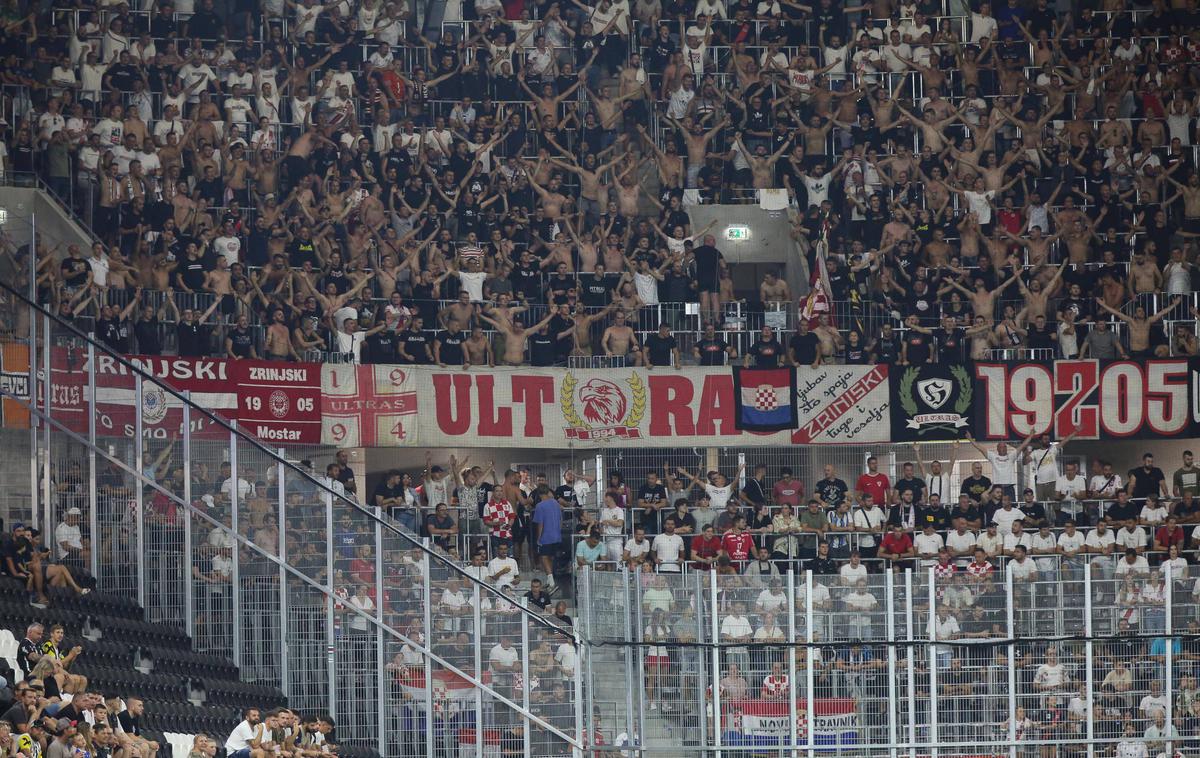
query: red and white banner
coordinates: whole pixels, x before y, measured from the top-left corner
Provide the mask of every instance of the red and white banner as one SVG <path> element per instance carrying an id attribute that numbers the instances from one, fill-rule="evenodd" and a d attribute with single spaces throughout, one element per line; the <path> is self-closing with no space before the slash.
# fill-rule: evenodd
<path id="1" fill-rule="evenodd" d="M 1073 432 L 1080 439 L 1193 436 L 1200 414 L 1197 407 L 1200 396 L 1200 361 L 1179 358 L 1136 361 L 1063 360 L 1050 363 L 978 363 L 974 368 L 977 393 L 975 427 L 977 439 L 1020 439 L 1032 433 L 1048 433 L 1059 439 Z"/>
<path id="2" fill-rule="evenodd" d="M 474 707 L 475 692 L 471 681 L 446 670 L 437 670 L 433 673 L 432 686 L 432 700 L 435 713 L 453 712 Z M 395 675 L 401 690 L 416 707 L 423 710 L 426 702 L 426 688 L 425 669 L 420 667 L 409 667 L 397 671 Z M 489 672 L 484 672 L 482 682 L 490 685 L 491 678 Z"/>
<path id="3" fill-rule="evenodd" d="M 178 438 L 184 421 L 183 403 L 166 389 L 189 393 L 190 400 L 199 406 L 238 423 L 242 430 L 266 442 L 307 444 L 320 443 L 321 367 L 316 364 L 294 364 L 260 361 L 199 358 L 130 356 L 129 360 L 159 381 L 143 381 L 140 412 L 144 437 L 168 440 Z M 98 356 L 94 372 L 96 425 L 97 435 L 133 437 L 136 432 L 138 408 L 135 374 L 107 355 Z M 51 357 L 51 417 L 79 434 L 87 434 L 90 406 L 87 352 L 71 348 L 54 348 Z M 221 437 L 229 432 L 194 411 L 189 418 L 192 434 L 202 438 Z M 39 396 L 45 379 L 39 378 Z"/>
<path id="4" fill-rule="evenodd" d="M 890 439 L 888 365 L 821 366 L 815 369 L 803 368 L 797 370 L 797 399 L 799 426 L 791 434 L 792 444 L 835 444 L 885 442 Z"/>

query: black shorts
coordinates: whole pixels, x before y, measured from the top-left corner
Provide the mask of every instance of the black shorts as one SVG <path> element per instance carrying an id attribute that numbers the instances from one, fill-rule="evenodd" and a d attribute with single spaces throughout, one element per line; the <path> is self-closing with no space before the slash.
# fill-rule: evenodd
<path id="1" fill-rule="evenodd" d="M 561 550 L 561 545 L 560 541 L 555 543 L 545 544 L 539 544 L 537 547 L 537 552 L 539 556 L 547 556 L 552 557 L 557 555 Z"/>
<path id="2" fill-rule="evenodd" d="M 703 293 L 720 293 L 719 277 L 706 277 L 697 277 L 697 291 Z"/>

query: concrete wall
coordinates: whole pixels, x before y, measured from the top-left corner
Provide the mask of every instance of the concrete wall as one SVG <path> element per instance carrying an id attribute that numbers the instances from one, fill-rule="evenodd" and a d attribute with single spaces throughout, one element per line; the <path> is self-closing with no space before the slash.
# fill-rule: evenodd
<path id="1" fill-rule="evenodd" d="M 700 205 L 688 207 L 693 230 L 703 229 L 712 220 L 717 222 L 710 232 L 717 238 L 717 245 L 727 260 L 734 264 L 734 283 L 739 292 L 748 290 L 756 294 L 764 273 L 768 270 L 774 270 L 789 283 L 795 296 L 807 293 L 808 271 L 806 261 L 792 237 L 788 210 L 767 212 L 756 205 L 741 205 Z M 746 225 L 752 230 L 748 240 L 725 240 L 725 231 L 731 224 Z"/>

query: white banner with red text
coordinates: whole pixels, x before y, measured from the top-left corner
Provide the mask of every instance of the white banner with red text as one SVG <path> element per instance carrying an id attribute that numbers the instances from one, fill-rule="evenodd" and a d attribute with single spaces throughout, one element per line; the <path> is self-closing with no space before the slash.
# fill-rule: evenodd
<path id="1" fill-rule="evenodd" d="M 731 370 L 721 367 L 680 370 L 610 369 L 584 370 L 515 368 L 455 370 L 425 367 L 326 365 L 323 374 L 323 442 L 344 447 L 379 446 L 470 447 L 519 444 L 533 447 L 660 446 L 666 441 L 673 445 L 772 445 L 887 441 L 888 384 L 886 366 L 833 366 L 799 370 L 799 429 L 765 433 L 742 432 L 734 427 L 735 400 Z"/>

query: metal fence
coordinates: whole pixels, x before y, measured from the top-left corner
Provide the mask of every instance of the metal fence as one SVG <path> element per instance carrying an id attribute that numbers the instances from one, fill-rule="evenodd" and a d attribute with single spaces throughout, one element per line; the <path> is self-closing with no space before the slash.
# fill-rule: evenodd
<path id="1" fill-rule="evenodd" d="M 1151 755 L 1189 748 L 1200 738 L 1192 710 L 1195 695 L 1196 571 L 1168 563 L 1121 572 L 1116 556 L 1072 566 L 1070 579 L 1060 573 L 1067 566 L 1010 567 L 1005 571 L 913 569 L 856 577 L 793 573 L 759 576 L 705 572 L 658 574 L 586 571 L 580 584 L 580 612 L 589 631 L 588 690 L 605 706 L 589 710 L 588 738 L 625 734 L 647 754 L 775 754 L 785 745 L 796 755 L 1109 755 L 1116 745 L 1145 743 Z"/>
<path id="2" fill-rule="evenodd" d="M 3 389 L 5 473 L 15 494 L 6 515 L 30 520 L 55 555 L 81 581 L 92 575 L 101 591 L 136 597 L 147 620 L 186 630 L 197 649 L 232 659 L 242 679 L 279 688 L 298 709 L 330 713 L 337 721 L 340 742 L 390 755 L 485 755 L 518 739 L 527 755 L 563 756 L 579 745 L 582 647 L 576 634 L 521 598 L 474 580 L 459 563 L 396 523 L 336 493 L 328 484 L 186 400 L 167 385 L 126 366 L 130 375 L 89 371 L 103 350 L 44 313 L 33 311 L 27 339 L 11 335 L 2 347 L 25 349 L 21 381 L 8 381 Z M 61 551 L 58 541 L 62 525 L 80 527 L 82 548 Z M 71 344 L 52 361 L 46 346 Z"/>

